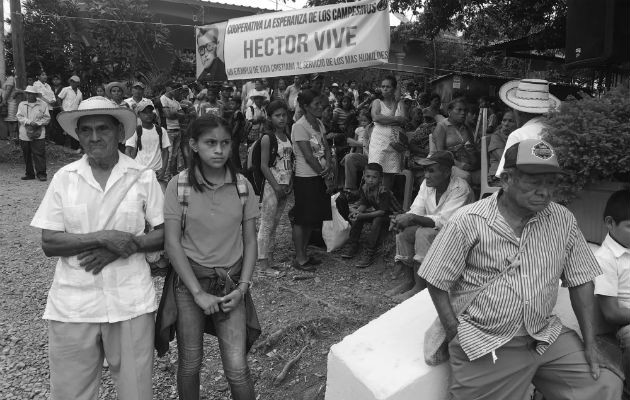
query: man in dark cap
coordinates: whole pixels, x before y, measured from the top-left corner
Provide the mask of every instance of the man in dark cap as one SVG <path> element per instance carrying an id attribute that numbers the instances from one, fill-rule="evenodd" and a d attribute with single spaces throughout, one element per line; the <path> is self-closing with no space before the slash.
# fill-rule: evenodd
<path id="1" fill-rule="evenodd" d="M 424 167 L 425 178 L 421 185 L 417 196 L 407 213 L 398 215 L 392 220 L 391 227 L 397 234 L 396 239 L 395 274 L 399 273 L 404 271 L 404 282 L 386 293 L 390 296 L 395 296 L 396 300 L 403 301 L 416 294 L 426 287 L 426 283 L 417 276 L 417 271 L 439 231 L 459 208 L 473 201 L 474 194 L 466 181 L 451 174 L 454 161 L 452 153 L 445 151 L 438 151 L 426 158 L 418 160 L 418 164 Z"/>

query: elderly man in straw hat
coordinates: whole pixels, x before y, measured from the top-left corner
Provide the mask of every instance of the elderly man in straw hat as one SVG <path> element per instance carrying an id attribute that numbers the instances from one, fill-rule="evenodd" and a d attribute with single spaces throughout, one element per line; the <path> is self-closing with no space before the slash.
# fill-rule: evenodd
<path id="1" fill-rule="evenodd" d="M 549 81 L 538 79 L 523 79 L 508 82 L 501 86 L 499 93 L 501 100 L 512 109 L 518 128 L 510 134 L 506 142 L 505 150 L 509 148 L 514 144 L 523 140 L 530 139 L 541 139 L 543 130 L 547 127 L 545 126 L 546 119 L 545 114 L 558 109 L 560 106 L 560 100 L 549 93 Z M 496 172 L 496 177 L 499 178 L 503 169 L 504 160 L 502 156 Z"/>
<path id="2" fill-rule="evenodd" d="M 152 378 L 155 293 L 145 253 L 163 249 L 163 195 L 154 173 L 118 151 L 118 143 L 130 138 L 136 130 L 136 117 L 133 111 L 118 106 L 104 97 L 95 96 L 82 102 L 77 110 L 61 113 L 58 118 L 60 125 L 80 142 L 85 154 L 81 159 L 63 167 L 55 175 L 31 223 L 33 227 L 42 228 L 42 248 L 47 256 L 59 257 L 43 318 L 49 320 L 48 328 L 51 400 L 97 400 L 103 359 L 107 358 L 118 392 L 118 399 L 152 400 Z M 144 235 L 145 221 L 156 229 Z"/>
<path id="3" fill-rule="evenodd" d="M 26 174 L 20 179 L 25 180 L 32 180 L 36 178 L 42 181 L 47 181 L 46 164 L 46 152 L 45 147 L 46 125 L 50 123 L 49 107 L 41 98 L 39 91 L 33 86 L 29 86 L 24 90 L 27 100 L 21 102 L 18 106 L 16 115 L 19 125 L 19 139 L 23 154 L 26 167 Z"/>
<path id="4" fill-rule="evenodd" d="M 494 195 L 462 208 L 439 233 L 418 272 L 426 281 L 446 334 L 452 372 L 451 395 L 454 400 L 483 399 L 487 400 L 524 399 L 531 382 L 547 399 L 598 400 L 620 400 L 622 384 L 620 368 L 606 363 L 608 369 L 600 368 L 601 348 L 595 337 L 593 279 L 602 273 L 577 224 L 575 217 L 565 208 L 550 201 L 560 170 L 554 149 L 541 139 L 526 139 L 511 146 L 505 153 L 505 165 L 501 175 L 502 189 Z M 559 281 L 569 288 L 571 302 L 583 337 L 564 326 L 558 317 L 552 314 L 557 298 Z"/>

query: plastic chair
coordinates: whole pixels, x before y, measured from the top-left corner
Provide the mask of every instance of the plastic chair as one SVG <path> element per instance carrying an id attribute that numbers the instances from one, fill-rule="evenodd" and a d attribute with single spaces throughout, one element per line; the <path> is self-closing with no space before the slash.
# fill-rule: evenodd
<path id="1" fill-rule="evenodd" d="M 403 176 L 405 180 L 404 183 L 404 188 L 402 194 L 402 203 L 403 211 L 408 211 L 411 205 L 413 200 L 412 195 L 413 195 L 414 175 L 412 171 L 408 169 L 405 169 L 395 176 Z"/>
<path id="2" fill-rule="evenodd" d="M 493 193 L 499 191 L 502 187 L 493 186 L 489 186 L 488 181 L 488 159 L 487 144 L 488 136 L 482 136 L 480 141 L 481 145 L 481 171 L 480 169 L 481 177 L 481 184 L 480 195 L 479 200 L 480 200 Z"/>

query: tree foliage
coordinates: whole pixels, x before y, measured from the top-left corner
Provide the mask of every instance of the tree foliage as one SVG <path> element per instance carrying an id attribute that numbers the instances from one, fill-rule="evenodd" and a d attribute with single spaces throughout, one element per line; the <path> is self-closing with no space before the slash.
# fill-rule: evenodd
<path id="1" fill-rule="evenodd" d="M 417 22 L 413 23 L 416 37 L 423 38 L 435 38 L 445 31 L 455 31 L 462 32 L 464 39 L 477 45 L 483 45 L 493 41 L 517 38 L 546 29 L 555 34 L 564 35 L 564 22 L 566 15 L 566 0 L 391 0 L 390 5 L 392 11 L 406 13 L 412 13 L 417 16 Z M 335 4 L 342 2 L 341 0 L 309 0 L 308 4 L 312 6 L 320 5 Z M 545 43 L 537 43 L 541 46 Z"/>
<path id="2" fill-rule="evenodd" d="M 155 50 L 159 48 L 171 48 L 167 40 L 169 32 L 166 27 L 150 23 L 154 20 L 148 6 L 148 0 L 27 0 L 23 3 L 25 54 L 28 75 L 32 76 L 41 70 L 66 76 L 75 73 L 87 81 L 101 82 L 126 77 L 156 69 Z"/>

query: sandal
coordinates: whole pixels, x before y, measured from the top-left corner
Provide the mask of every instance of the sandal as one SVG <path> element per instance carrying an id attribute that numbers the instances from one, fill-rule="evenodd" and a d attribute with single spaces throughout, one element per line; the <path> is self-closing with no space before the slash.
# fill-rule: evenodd
<path id="1" fill-rule="evenodd" d="M 296 269 L 301 271 L 310 272 L 314 272 L 317 270 L 316 269 L 313 265 L 309 263 L 310 259 L 305 263 L 304 264 L 300 264 L 297 260 L 298 259 L 293 259 L 291 266 Z"/>
<path id="2" fill-rule="evenodd" d="M 269 277 L 276 278 L 280 275 L 280 271 L 272 270 L 270 267 L 269 269 L 259 270 L 255 271 L 256 276 L 260 278 L 264 278 Z"/>

